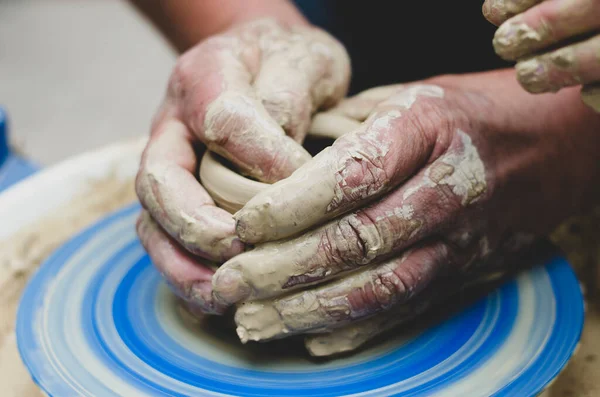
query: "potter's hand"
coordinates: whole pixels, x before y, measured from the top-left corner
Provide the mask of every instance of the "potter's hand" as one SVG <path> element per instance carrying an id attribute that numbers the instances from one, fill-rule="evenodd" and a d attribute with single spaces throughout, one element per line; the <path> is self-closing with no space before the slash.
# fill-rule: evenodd
<path id="1" fill-rule="evenodd" d="M 430 82 L 405 86 L 381 101 L 355 110 L 345 102 L 335 110 L 366 119 L 358 129 L 345 135 L 289 177 L 255 196 L 236 215 L 238 232 L 243 241 L 260 244 L 253 250 L 235 257 L 219 268 L 212 282 L 217 300 L 225 304 L 248 301 L 237 308 L 236 319 L 241 340 L 263 340 L 295 334 L 335 329 L 386 311 L 393 317 L 374 317 L 363 325 L 351 325 L 350 334 L 371 337 L 394 321 L 414 315 L 442 294 L 460 286 L 469 275 L 500 269 L 537 235 L 547 232 L 560 220 L 598 198 L 600 138 L 600 117 L 580 103 L 577 90 L 567 89 L 557 95 L 530 96 L 516 84 L 512 70 L 460 77 L 443 77 Z M 313 354 L 328 354 L 318 351 L 313 338 L 308 344 Z"/>
<path id="2" fill-rule="evenodd" d="M 182 297 L 201 311 L 221 312 L 223 308 L 212 301 L 211 292 L 212 262 L 222 262 L 243 251 L 245 246 L 235 235 L 232 215 L 217 207 L 196 178 L 199 155 L 204 147 L 220 154 L 233 162 L 245 173 L 265 182 L 273 182 L 287 176 L 311 157 L 299 144 L 306 133 L 312 113 L 321 108 L 333 105 L 345 94 L 349 77 L 349 61 L 343 47 L 324 32 L 307 26 L 285 27 L 271 20 L 263 20 L 243 25 L 203 41 L 180 58 L 170 79 L 166 97 L 153 123 L 151 137 L 143 155 L 136 183 L 137 194 L 146 211 L 138 221 L 138 234 L 154 263 Z"/>
<path id="3" fill-rule="evenodd" d="M 516 68 L 519 82 L 528 92 L 536 93 L 556 91 L 564 87 L 585 84 L 582 97 L 586 103 L 600 112 L 600 0 L 573 0 L 569 1 L 555 0 L 486 0 L 483 7 L 484 14 L 489 21 L 500 26 L 495 35 L 493 43 L 497 54 L 508 60 L 518 60 Z"/>

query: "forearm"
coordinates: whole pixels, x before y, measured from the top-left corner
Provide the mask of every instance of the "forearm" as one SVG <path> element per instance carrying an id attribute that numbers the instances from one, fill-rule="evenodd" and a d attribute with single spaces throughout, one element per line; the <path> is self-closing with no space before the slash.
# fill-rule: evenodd
<path id="1" fill-rule="evenodd" d="M 129 0 L 135 7 L 150 19 L 153 23 L 179 52 L 183 52 L 205 38 L 222 31 L 235 24 L 255 19 L 271 17 L 288 24 L 307 24 L 306 20 L 290 1 L 285 0 L 166 0 Z"/>

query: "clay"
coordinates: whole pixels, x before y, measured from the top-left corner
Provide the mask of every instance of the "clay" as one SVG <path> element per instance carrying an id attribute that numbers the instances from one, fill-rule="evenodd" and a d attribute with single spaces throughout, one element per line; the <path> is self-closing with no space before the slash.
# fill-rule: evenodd
<path id="1" fill-rule="evenodd" d="M 108 213 L 135 201 L 135 192 L 132 180 L 123 180 L 116 177 L 109 177 L 103 180 L 91 181 L 88 189 L 75 197 L 67 204 L 55 210 L 53 214 L 25 228 L 7 239 L 0 242 L 0 385 L 2 385 L 2 395 L 8 397 L 31 397 L 43 395 L 32 381 L 19 356 L 14 328 L 19 299 L 28 279 L 35 271 L 41 262 L 57 247 L 85 227 L 100 219 Z"/>
<path id="2" fill-rule="evenodd" d="M 254 243 L 276 240 L 292 236 L 305 229 L 358 207 L 366 197 L 375 198 L 392 188 L 393 184 L 385 183 L 386 175 L 381 167 L 370 167 L 366 177 L 359 183 L 347 184 L 344 180 L 344 176 L 352 166 L 357 166 L 362 163 L 377 164 L 384 160 L 391 149 L 388 124 L 399 118 L 404 110 L 409 110 L 419 97 L 442 98 L 444 94 L 443 88 L 430 85 L 415 85 L 401 91 L 379 104 L 381 112 L 363 123 L 360 131 L 354 131 L 346 135 L 333 146 L 316 155 L 311 162 L 299 169 L 290 176 L 276 183 L 273 188 L 254 197 L 244 206 L 243 210 L 235 214 L 237 235 L 245 242 Z M 310 195 L 311 200 L 299 206 L 295 197 L 305 195 Z M 289 203 L 295 203 L 294 208 L 289 207 Z"/>
<path id="3" fill-rule="evenodd" d="M 128 203 L 136 200 L 132 181 L 125 181 L 115 178 L 90 182 L 90 188 L 50 216 L 27 228 L 0 243 L 0 309 L 0 382 L 3 386 L 3 397 L 35 397 L 44 395 L 31 380 L 19 357 L 14 332 L 15 312 L 20 294 L 27 280 L 52 250 L 87 225 Z M 600 347 L 597 336 L 600 331 L 600 283 L 593 285 L 591 274 L 600 275 L 600 207 L 593 212 L 564 223 L 553 236 L 553 240 L 563 248 L 581 279 L 587 280 L 588 308 L 583 336 L 577 353 L 566 369 L 547 390 L 543 397 L 581 396 L 586 397 L 597 396 L 600 391 L 600 383 L 597 376 L 600 370 Z M 340 333 L 349 335 L 349 340 L 336 340 L 335 345 L 328 345 L 329 339 L 328 335 L 309 337 L 306 343 L 313 355 L 322 355 L 350 348 L 360 343 L 371 331 L 367 329 L 352 329 L 361 325 L 353 325 L 347 330 Z M 261 350 L 270 351 L 268 346 L 260 345 Z M 367 321 L 381 321 L 373 319 Z"/>
<path id="4" fill-rule="evenodd" d="M 221 163 L 212 152 L 207 151 L 202 159 L 199 172 L 199 177 L 203 186 L 218 206 L 233 214 L 243 207 L 245 203 L 259 192 L 269 187 L 269 184 L 256 181 L 245 177 L 235 172 Z"/>
<path id="5" fill-rule="evenodd" d="M 199 177 L 203 186 L 218 206 L 233 214 L 243 207 L 248 201 L 258 193 L 270 186 L 269 184 L 256 181 L 245 177 L 229 168 L 219 161 L 213 153 L 207 151 L 203 157 L 199 169 Z M 309 129 L 309 135 L 313 137 L 337 139 L 344 134 L 359 127 L 361 123 L 341 115 L 322 113 L 315 116 Z"/>

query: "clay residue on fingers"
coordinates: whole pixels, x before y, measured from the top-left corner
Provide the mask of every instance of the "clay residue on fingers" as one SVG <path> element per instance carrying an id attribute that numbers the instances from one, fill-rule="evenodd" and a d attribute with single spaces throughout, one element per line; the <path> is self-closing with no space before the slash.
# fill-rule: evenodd
<path id="1" fill-rule="evenodd" d="M 396 305 L 409 299 L 428 283 L 440 261 L 444 258 L 446 251 L 441 250 L 431 255 L 422 251 L 406 252 L 401 258 L 396 258 L 372 268 L 361 269 L 347 276 L 320 287 L 303 291 L 269 301 L 261 301 L 259 306 L 244 304 L 239 307 L 235 315 L 236 324 L 247 332 L 251 340 L 267 340 L 300 333 L 322 332 L 341 327 L 359 319 L 366 318 L 379 312 L 386 311 Z M 270 320 L 262 327 L 257 327 L 262 316 L 267 316 Z M 404 262 L 411 259 L 412 263 Z M 252 334 L 248 329 L 253 329 Z"/>
<path id="2" fill-rule="evenodd" d="M 463 206 L 466 206 L 480 199 L 487 189 L 486 174 L 485 167 L 477 149 L 473 143 L 471 137 L 461 130 L 457 130 L 457 136 L 459 139 L 459 144 L 450 148 L 447 153 L 440 157 L 426 170 L 423 178 L 420 183 L 406 190 L 403 195 L 404 200 L 408 199 L 414 194 L 424 188 L 435 188 L 441 185 L 446 185 L 451 188 L 452 192 L 459 197 Z"/>
<path id="3" fill-rule="evenodd" d="M 178 121 L 165 122 L 162 130 L 157 132 L 148 145 L 144 153 L 140 169 L 136 181 L 136 190 L 142 204 L 169 235 L 177 240 L 192 253 L 211 259 L 224 260 L 244 250 L 244 246 L 235 234 L 235 224 L 228 213 L 214 206 L 214 202 L 199 184 L 192 172 L 196 165 L 196 156 L 192 148 L 186 128 Z"/>
<path id="4" fill-rule="evenodd" d="M 235 315 L 235 320 L 238 325 L 236 331 L 242 343 L 246 343 L 249 341 L 261 341 L 266 339 L 270 339 L 275 335 L 285 334 L 286 330 L 279 313 L 273 306 L 271 302 L 246 302 L 239 305 Z"/>
<path id="5" fill-rule="evenodd" d="M 548 54 L 542 55 L 519 62 L 516 66 L 517 78 L 519 82 L 527 91 L 532 93 L 555 92 L 563 87 L 573 85 L 580 83 L 578 75 L 578 65 L 574 47 L 565 47 Z"/>
<path id="6" fill-rule="evenodd" d="M 335 142 L 333 146 L 321 152 L 309 163 L 299 169 L 286 179 L 277 183 L 248 202 L 246 206 L 235 215 L 237 233 L 244 241 L 253 243 L 287 237 L 307 228 L 364 204 L 365 200 L 377 197 L 389 190 L 403 176 L 394 174 L 388 175 L 385 168 L 390 156 L 395 155 L 393 149 L 395 131 L 393 124 L 402 117 L 402 113 L 410 108 L 420 96 L 439 98 L 445 94 L 439 86 L 419 85 L 402 90 L 380 104 L 382 109 L 365 122 L 360 130 L 344 135 Z M 300 205 L 298 197 L 311 197 Z"/>
<path id="7" fill-rule="evenodd" d="M 263 244 L 228 261 L 218 270 L 213 280 L 214 289 L 217 299 L 229 304 L 248 299 L 263 299 L 325 281 L 369 264 L 378 258 L 388 254 L 398 247 L 407 244 L 421 229 L 423 222 L 420 218 L 414 215 L 410 204 L 368 215 L 358 212 L 338 219 L 296 238 Z"/>
<path id="8" fill-rule="evenodd" d="M 273 182 L 287 176 L 311 158 L 310 154 L 284 133 L 283 129 L 271 118 L 261 103 L 248 94 L 232 91 L 226 91 L 218 96 L 207 108 L 203 127 L 205 139 L 208 149 L 217 153 L 237 164 L 243 172 L 265 182 Z M 267 153 L 273 157 L 261 159 L 262 164 L 254 161 L 256 152 Z"/>
<path id="9" fill-rule="evenodd" d="M 289 291 L 332 278 L 340 273 L 355 269 L 368 263 L 381 254 L 390 250 L 393 244 L 391 232 L 382 236 L 374 225 L 363 223 L 355 214 L 338 221 L 334 221 L 297 238 L 283 241 L 261 244 L 252 250 L 237 256 L 225 263 L 217 272 L 213 280 L 215 294 L 217 298 L 229 304 L 248 299 L 262 299 L 278 295 L 285 291 Z"/>
<path id="10" fill-rule="evenodd" d="M 506 20 L 524 11 L 541 2 L 543 0 L 486 0 L 482 8 L 483 14 L 488 20 L 496 25 L 499 25 Z"/>
<path id="11" fill-rule="evenodd" d="M 541 43 L 547 41 L 551 33 L 547 24 L 542 24 L 538 29 L 534 29 L 525 23 L 520 16 L 519 16 L 505 22 L 496 32 L 493 41 L 493 45 L 495 50 L 498 55 L 507 60 L 515 60 L 526 55 L 531 52 L 537 50 Z"/>

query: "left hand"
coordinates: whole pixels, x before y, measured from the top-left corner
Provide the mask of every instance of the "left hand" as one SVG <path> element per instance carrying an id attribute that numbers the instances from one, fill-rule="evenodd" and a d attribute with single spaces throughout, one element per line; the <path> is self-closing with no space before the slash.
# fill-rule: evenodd
<path id="1" fill-rule="evenodd" d="M 254 197 L 235 215 L 238 235 L 248 243 L 259 244 L 255 249 L 232 258 L 215 273 L 213 287 L 217 300 L 227 305 L 243 301 L 235 315 L 241 340 L 265 340 L 296 334 L 328 331 L 351 324 L 350 333 L 371 337 L 390 324 L 414 315 L 431 302 L 464 285 L 470 274 L 503 269 L 518 251 L 532 241 L 532 236 L 547 232 L 566 216 L 590 204 L 586 200 L 598 197 L 600 137 L 597 132 L 600 118 L 577 101 L 578 92 L 569 89 L 557 96 L 531 97 L 513 83 L 511 71 L 462 77 L 451 76 L 398 88 L 375 101 L 374 95 L 349 99 L 331 110 L 364 121 L 359 128 L 342 137 L 286 179 Z M 312 354 L 330 354 L 319 350 L 308 341 Z"/>
<path id="2" fill-rule="evenodd" d="M 486 0 L 483 7 L 484 14 L 488 20 L 499 27 L 492 42 L 498 55 L 505 59 L 518 61 L 516 67 L 518 80 L 526 90 L 533 93 L 554 92 L 564 87 L 584 85 L 583 98 L 588 105 L 600 112 L 600 0 Z"/>

